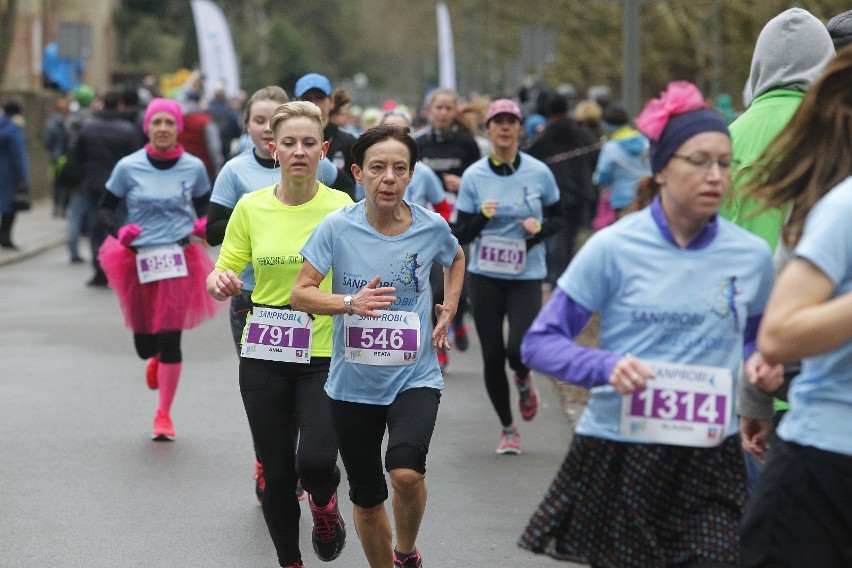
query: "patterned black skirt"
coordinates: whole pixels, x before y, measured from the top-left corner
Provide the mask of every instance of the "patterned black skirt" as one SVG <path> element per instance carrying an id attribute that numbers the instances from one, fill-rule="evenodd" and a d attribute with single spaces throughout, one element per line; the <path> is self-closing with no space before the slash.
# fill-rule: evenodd
<path id="1" fill-rule="evenodd" d="M 622 443 L 576 434 L 562 466 L 518 542 L 520 547 L 558 559 L 590 564 L 602 568 L 661 568 L 699 560 L 737 566 L 739 561 L 739 525 L 747 498 L 743 457 L 738 437 L 730 436 L 717 448 L 694 448 L 657 444 Z"/>

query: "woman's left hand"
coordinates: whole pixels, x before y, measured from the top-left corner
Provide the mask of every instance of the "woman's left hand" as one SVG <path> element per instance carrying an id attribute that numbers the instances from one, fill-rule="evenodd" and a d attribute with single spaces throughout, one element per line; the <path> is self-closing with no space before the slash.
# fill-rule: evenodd
<path id="1" fill-rule="evenodd" d="M 437 322 L 433 330 L 432 337 L 432 346 L 438 349 L 444 348 L 450 351 L 451 347 L 448 337 L 449 327 L 457 310 L 453 310 L 442 304 L 435 304 L 435 311 L 437 318 Z"/>
<path id="2" fill-rule="evenodd" d="M 529 233 L 533 235 L 537 234 L 541 231 L 542 225 L 535 217 L 529 217 L 519 222 L 524 229 Z"/>

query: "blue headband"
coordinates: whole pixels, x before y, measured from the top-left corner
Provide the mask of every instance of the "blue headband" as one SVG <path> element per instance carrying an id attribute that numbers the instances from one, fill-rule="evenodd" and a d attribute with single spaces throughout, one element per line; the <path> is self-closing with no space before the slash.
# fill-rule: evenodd
<path id="1" fill-rule="evenodd" d="M 704 132 L 719 132 L 731 137 L 723 118 L 715 111 L 710 109 L 698 109 L 672 117 L 666 125 L 658 141 L 651 146 L 652 160 L 651 159 L 652 172 L 656 174 L 662 170 L 680 146 L 690 138 Z"/>

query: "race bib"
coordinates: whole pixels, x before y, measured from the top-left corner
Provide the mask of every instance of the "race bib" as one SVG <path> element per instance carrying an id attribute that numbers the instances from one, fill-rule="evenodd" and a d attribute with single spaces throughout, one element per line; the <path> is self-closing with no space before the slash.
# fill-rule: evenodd
<path id="1" fill-rule="evenodd" d="M 311 316 L 305 312 L 275 308 L 262 308 L 256 307 L 250 317 L 241 350 L 242 357 L 294 363 L 310 363 L 313 320 Z"/>
<path id="2" fill-rule="evenodd" d="M 381 316 L 377 318 L 346 315 L 344 321 L 345 349 L 345 360 L 349 363 L 375 365 L 411 365 L 417 360 L 419 344 L 420 320 L 416 313 L 400 311 L 380 311 Z"/>
<path id="3" fill-rule="evenodd" d="M 492 235 L 487 235 L 480 238 L 477 253 L 478 268 L 482 271 L 510 275 L 520 275 L 524 270 L 526 258 L 526 242 L 522 239 L 516 239 Z"/>
<path id="4" fill-rule="evenodd" d="M 137 252 L 136 259 L 137 271 L 139 282 L 143 284 L 161 280 L 187 276 L 188 273 L 183 248 L 177 244 L 148 247 L 140 247 Z"/>
<path id="5" fill-rule="evenodd" d="M 730 428 L 728 422 L 732 408 L 732 375 L 729 369 L 715 367 L 656 362 L 648 362 L 655 371 L 657 378 L 646 381 L 646 388 L 623 397 L 620 432 L 624 436 L 639 441 L 694 447 L 712 447 L 721 444 Z"/>

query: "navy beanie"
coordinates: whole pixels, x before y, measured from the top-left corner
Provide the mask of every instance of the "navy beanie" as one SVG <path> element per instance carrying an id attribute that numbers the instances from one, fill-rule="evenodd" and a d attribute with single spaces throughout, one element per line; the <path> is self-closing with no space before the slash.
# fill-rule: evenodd
<path id="1" fill-rule="evenodd" d="M 671 118 L 666 125 L 658 141 L 651 146 L 652 159 L 651 160 L 652 172 L 656 174 L 662 170 L 680 146 L 690 138 L 704 132 L 719 132 L 731 137 L 725 122 L 719 113 L 710 109 L 699 109 L 677 115 Z"/>

